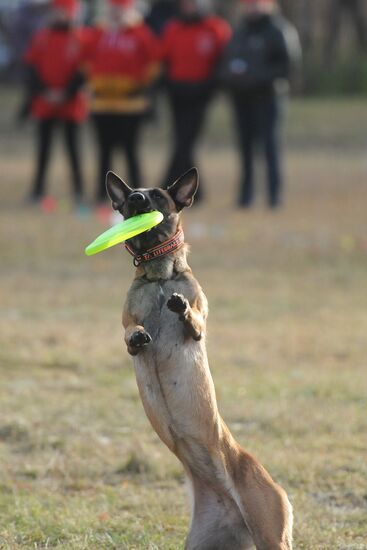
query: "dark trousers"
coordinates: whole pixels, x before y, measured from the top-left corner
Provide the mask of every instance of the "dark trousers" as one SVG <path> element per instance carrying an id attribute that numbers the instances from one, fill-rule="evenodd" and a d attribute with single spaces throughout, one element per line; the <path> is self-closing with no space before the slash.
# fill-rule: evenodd
<path id="1" fill-rule="evenodd" d="M 281 203 L 282 183 L 282 178 L 280 160 L 280 115 L 282 98 L 273 93 L 268 93 L 248 96 L 244 95 L 232 97 L 241 158 L 242 162 L 242 177 L 238 201 L 241 206 L 250 206 L 254 198 L 254 163 L 256 148 L 258 144 L 263 150 L 266 159 L 268 190 L 268 202 L 270 207 L 276 207 Z"/>
<path id="2" fill-rule="evenodd" d="M 142 183 L 141 178 L 141 171 L 138 150 L 141 123 L 143 119 L 143 114 L 109 114 L 94 114 L 93 118 L 96 134 L 99 152 L 99 164 L 96 197 L 96 201 L 104 201 L 106 197 L 105 181 L 107 172 L 112 168 L 112 157 L 116 148 L 120 148 L 125 153 L 127 164 L 128 184 L 133 187 L 141 187 Z"/>
<path id="3" fill-rule="evenodd" d="M 195 158 L 195 150 L 205 119 L 206 112 L 210 99 L 210 94 L 206 93 L 198 95 L 186 95 L 173 92 L 169 94 L 169 99 L 173 120 L 173 152 L 164 181 L 165 186 L 172 184 L 175 180 L 191 168 L 196 165 Z M 202 189 L 201 185 L 195 199 L 199 201 L 202 197 Z"/>
<path id="4" fill-rule="evenodd" d="M 83 181 L 81 168 L 79 144 L 79 134 L 80 124 L 73 121 L 50 118 L 37 121 L 37 164 L 32 193 L 32 197 L 36 199 L 40 198 L 44 195 L 45 191 L 46 174 L 50 159 L 53 143 L 54 131 L 57 126 L 61 126 L 64 133 L 66 151 L 68 156 L 71 170 L 73 189 L 74 195 L 77 200 L 82 198 L 83 190 Z"/>

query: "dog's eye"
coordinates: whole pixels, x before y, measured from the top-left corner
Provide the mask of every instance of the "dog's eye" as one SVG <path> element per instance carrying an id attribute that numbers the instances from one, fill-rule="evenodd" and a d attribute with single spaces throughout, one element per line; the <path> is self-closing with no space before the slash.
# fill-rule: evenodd
<path id="1" fill-rule="evenodd" d="M 152 198 L 155 199 L 161 199 L 163 198 L 161 192 L 157 190 L 153 190 L 151 194 Z"/>

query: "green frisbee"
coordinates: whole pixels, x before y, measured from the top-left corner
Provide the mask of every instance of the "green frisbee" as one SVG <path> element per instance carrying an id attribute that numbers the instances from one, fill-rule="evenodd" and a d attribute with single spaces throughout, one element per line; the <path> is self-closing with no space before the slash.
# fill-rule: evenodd
<path id="1" fill-rule="evenodd" d="M 121 223 L 116 225 L 95 239 L 90 245 L 86 247 L 85 252 L 86 256 L 91 256 L 101 252 L 130 239 L 151 229 L 158 225 L 162 222 L 164 217 L 162 213 L 158 211 L 153 211 L 148 213 L 138 215 L 128 219 Z"/>

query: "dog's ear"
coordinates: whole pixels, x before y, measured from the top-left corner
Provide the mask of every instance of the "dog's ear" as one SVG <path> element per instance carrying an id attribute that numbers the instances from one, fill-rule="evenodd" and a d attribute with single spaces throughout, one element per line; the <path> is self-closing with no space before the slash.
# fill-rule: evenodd
<path id="1" fill-rule="evenodd" d="M 128 196 L 133 190 L 120 178 L 113 172 L 109 171 L 106 177 L 106 185 L 107 193 L 110 198 L 112 202 L 112 206 L 114 210 L 120 210 L 123 206 Z"/>
<path id="2" fill-rule="evenodd" d="M 167 188 L 168 193 L 170 194 L 176 205 L 179 212 L 185 207 L 191 207 L 193 203 L 195 195 L 198 189 L 199 181 L 199 174 L 197 168 L 192 168 L 178 179 L 171 186 Z"/>

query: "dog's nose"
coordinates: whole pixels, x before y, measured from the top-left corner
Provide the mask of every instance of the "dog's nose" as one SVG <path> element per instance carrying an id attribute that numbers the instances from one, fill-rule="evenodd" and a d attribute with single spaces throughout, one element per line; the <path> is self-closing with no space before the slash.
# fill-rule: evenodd
<path id="1" fill-rule="evenodd" d="M 129 203 L 134 206 L 144 206 L 148 201 L 147 197 L 142 193 L 140 192 L 133 192 L 133 193 L 129 195 L 128 200 Z"/>

